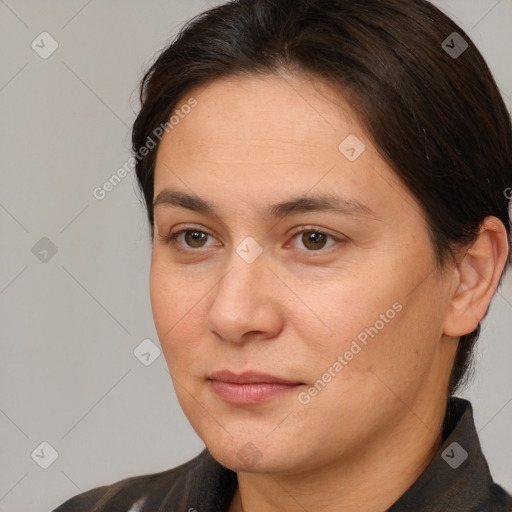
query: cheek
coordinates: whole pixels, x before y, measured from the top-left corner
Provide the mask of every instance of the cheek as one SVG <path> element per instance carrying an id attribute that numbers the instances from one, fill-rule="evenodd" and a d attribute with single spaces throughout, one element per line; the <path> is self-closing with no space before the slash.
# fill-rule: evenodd
<path id="1" fill-rule="evenodd" d="M 201 319 L 201 301 L 204 297 L 206 292 L 197 281 L 193 287 L 182 282 L 178 272 L 163 270 L 153 262 L 150 277 L 150 290 L 151 304 L 154 321 L 161 345 L 170 370 L 182 368 L 184 364 L 189 366 L 196 357 L 199 332 L 203 323 Z"/>
<path id="2" fill-rule="evenodd" d="M 442 326 L 443 300 L 428 281 L 419 286 L 411 295 L 410 291 L 421 278 L 402 273 L 394 272 L 392 278 L 381 275 L 380 279 L 363 279 L 358 278 L 330 284 L 322 296 L 317 294 L 315 304 L 323 321 L 336 334 L 323 337 L 314 336 L 312 328 L 304 336 L 311 341 L 308 360 L 313 362 L 313 374 L 320 378 L 341 356 L 342 372 L 348 380 L 337 378 L 338 386 L 358 386 L 358 380 L 366 381 L 377 378 L 374 373 L 392 383 L 400 382 L 399 386 L 403 391 L 405 383 L 420 379 L 432 363 Z"/>
<path id="3" fill-rule="evenodd" d="M 356 358 L 362 374 L 367 371 L 366 377 L 374 380 L 377 387 L 373 389 L 378 393 L 397 396 L 406 401 L 415 396 L 427 380 L 430 372 L 435 371 L 435 367 L 439 362 L 439 340 L 441 335 L 443 314 L 443 299 L 431 294 L 429 290 L 418 290 L 412 295 L 399 297 L 400 310 L 394 315 L 388 315 L 385 310 L 383 321 L 375 321 L 371 329 L 364 329 L 365 333 L 375 332 L 376 336 L 367 338 L 367 344 Z M 358 366 L 354 365 L 354 371 L 358 372 Z M 386 317 L 390 318 L 386 324 Z"/>
<path id="4" fill-rule="evenodd" d="M 400 319 L 400 311 L 402 307 L 398 300 L 399 296 L 392 287 L 382 286 L 382 280 L 364 279 L 357 275 L 352 278 L 330 282 L 328 287 L 324 287 L 322 293 L 317 295 L 312 301 L 312 305 L 319 314 L 328 334 L 326 341 L 342 349 L 353 340 L 357 339 L 362 343 L 388 330 L 389 326 Z"/>
<path id="5" fill-rule="evenodd" d="M 175 290 L 178 288 L 168 273 L 160 271 L 158 265 L 153 262 L 150 275 L 150 293 L 152 312 L 156 328 L 160 337 L 160 341 L 163 342 L 165 338 L 164 334 L 171 329 L 179 317 L 177 316 L 179 305 L 178 296 L 176 292 L 172 293 L 171 290 Z"/>

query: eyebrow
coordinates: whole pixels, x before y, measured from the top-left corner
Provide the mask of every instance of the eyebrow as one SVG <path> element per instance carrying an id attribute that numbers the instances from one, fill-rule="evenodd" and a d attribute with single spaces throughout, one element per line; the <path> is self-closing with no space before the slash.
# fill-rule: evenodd
<path id="1" fill-rule="evenodd" d="M 331 194 L 307 195 L 295 197 L 285 201 L 272 204 L 268 206 L 265 213 L 268 218 L 273 219 L 280 219 L 290 215 L 308 212 L 324 212 L 348 215 L 356 215 L 370 217 L 380 221 L 380 216 L 365 204 L 353 199 L 344 198 L 338 195 L 330 193 Z M 164 189 L 158 194 L 153 203 L 153 208 L 160 206 L 179 207 L 207 215 L 219 217 L 214 204 L 196 195 L 169 189 Z"/>

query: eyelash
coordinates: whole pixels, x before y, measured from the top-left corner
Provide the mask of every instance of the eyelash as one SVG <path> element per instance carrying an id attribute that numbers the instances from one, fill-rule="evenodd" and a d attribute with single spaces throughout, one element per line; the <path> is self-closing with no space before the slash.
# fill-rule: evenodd
<path id="1" fill-rule="evenodd" d="M 177 238 L 180 234 L 192 231 L 207 235 L 215 239 L 214 235 L 202 229 L 197 229 L 193 227 L 187 227 L 174 232 L 172 232 L 166 236 L 160 235 L 160 239 L 165 243 L 173 246 L 183 252 L 199 252 L 199 248 L 192 248 L 190 247 L 185 249 L 181 248 L 177 242 Z M 292 239 L 304 233 L 315 233 L 327 236 L 337 243 L 342 243 L 346 241 L 346 239 L 337 237 L 314 226 L 303 226 L 292 235 Z M 336 245 L 335 243 L 329 247 L 316 250 L 299 249 L 302 251 L 309 253 L 324 253 Z"/>

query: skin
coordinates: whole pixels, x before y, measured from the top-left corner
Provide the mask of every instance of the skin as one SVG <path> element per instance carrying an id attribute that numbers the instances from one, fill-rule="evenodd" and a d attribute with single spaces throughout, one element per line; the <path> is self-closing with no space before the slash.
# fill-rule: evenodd
<path id="1" fill-rule="evenodd" d="M 193 95 L 199 104 L 160 140 L 155 169 L 155 223 L 150 284 L 154 321 L 180 404 L 195 431 L 218 461 L 237 472 L 239 485 L 229 511 L 257 512 L 283 511 L 383 511 L 393 504 L 416 480 L 439 448 L 449 377 L 459 336 L 473 330 L 485 314 L 507 256 L 506 232 L 500 221 L 489 216 L 476 242 L 458 253 L 456 263 L 437 269 L 424 215 L 418 203 L 372 144 L 349 105 L 326 84 L 296 75 L 222 78 L 188 92 L 182 104 Z M 225 403 L 213 390 L 207 376 L 220 369 L 260 371 L 304 384 L 257 406 Z M 374 212 L 373 216 L 352 212 L 304 211 L 276 219 L 264 215 L 268 205 L 303 195 L 310 197 L 329 192 L 364 204 Z M 297 396 L 314 385 L 365 328 L 372 326 L 397 302 L 402 308 L 306 406 Z M 199 196 L 215 206 L 216 216 L 162 202 L 167 189 Z M 355 134 L 367 147 L 355 161 L 349 161 L 337 147 L 350 134 Z M 254 262 L 248 264 L 235 250 L 250 235 L 264 250 Z M 311 246 L 307 236 L 296 232 L 302 227 L 332 235 Z M 237 456 L 248 442 L 259 460 Z M 164 237 L 184 229 L 190 230 L 169 242 Z M 198 242 L 189 235 L 197 231 L 209 234 Z"/>

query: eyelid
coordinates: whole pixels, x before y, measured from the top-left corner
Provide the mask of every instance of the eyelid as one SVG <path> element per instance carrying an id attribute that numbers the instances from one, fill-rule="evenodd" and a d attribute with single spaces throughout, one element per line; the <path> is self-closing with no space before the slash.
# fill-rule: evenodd
<path id="1" fill-rule="evenodd" d="M 315 225 L 302 225 L 292 232 L 292 237 L 304 232 L 316 232 L 324 234 L 330 236 L 335 239 L 341 241 L 348 239 L 341 234 L 335 234 L 329 230 L 319 226 Z"/>
<path id="2" fill-rule="evenodd" d="M 199 252 L 197 248 L 193 248 L 184 246 L 176 242 L 177 237 L 181 234 L 188 231 L 194 231 L 198 232 L 203 233 L 217 240 L 217 236 L 207 229 L 202 227 L 198 227 L 193 225 L 185 225 L 175 230 L 171 230 L 168 235 L 159 235 L 160 239 L 164 242 L 176 246 L 179 250 L 187 252 Z M 211 247 L 210 245 L 205 248 Z"/>
<path id="3" fill-rule="evenodd" d="M 342 235 L 334 234 L 328 230 L 319 226 L 311 225 L 303 225 L 298 228 L 292 233 L 291 238 L 292 239 L 305 232 L 310 232 L 319 233 L 327 236 L 333 239 L 336 243 L 329 247 L 325 249 L 320 249 L 315 251 L 309 250 L 300 249 L 300 251 L 310 254 L 324 255 L 329 252 L 329 249 L 335 248 L 335 246 L 347 241 L 349 239 Z"/>

